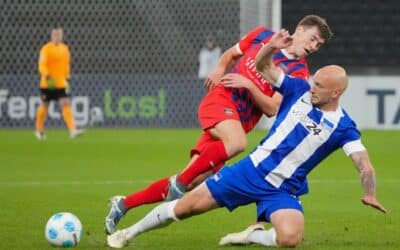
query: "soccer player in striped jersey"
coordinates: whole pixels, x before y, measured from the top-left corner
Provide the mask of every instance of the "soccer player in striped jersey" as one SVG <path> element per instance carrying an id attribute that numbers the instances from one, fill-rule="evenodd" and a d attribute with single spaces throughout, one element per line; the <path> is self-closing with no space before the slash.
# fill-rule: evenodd
<path id="1" fill-rule="evenodd" d="M 307 175 L 324 159 L 338 148 L 342 148 L 351 159 L 359 171 L 363 190 L 362 203 L 385 213 L 385 209 L 376 198 L 376 183 L 374 169 L 369 159 L 367 149 L 362 145 L 360 133 L 354 122 L 340 105 L 338 101 L 348 85 L 347 74 L 342 67 L 335 65 L 326 66 L 317 71 L 314 77 L 314 84 L 312 88 L 306 80 L 289 76 L 276 66 L 272 60 L 275 49 L 289 47 L 293 39 L 286 30 L 280 30 L 257 55 L 255 63 L 258 72 L 284 96 L 275 121 L 269 133 L 248 156 L 229 167 L 225 167 L 198 187 L 180 199 L 164 203 L 155 208 L 141 220 L 130 227 L 118 231 L 106 238 L 109 246 L 119 248 L 127 245 L 130 240 L 147 231 L 220 207 L 225 207 L 232 210 L 239 206 L 256 203 L 258 220 L 270 222 L 273 226 L 269 230 L 261 229 L 251 231 L 241 239 L 246 243 L 255 243 L 267 246 L 290 247 L 298 246 L 301 242 L 304 230 L 304 218 L 302 206 L 298 197 L 308 192 Z"/>
<path id="2" fill-rule="evenodd" d="M 196 146 L 191 152 L 191 160 L 184 170 L 178 175 L 161 179 L 151 184 L 145 189 L 127 196 L 126 198 L 119 196 L 111 197 L 110 202 L 111 209 L 105 220 L 106 233 L 112 233 L 115 229 L 116 225 L 121 217 L 130 209 L 145 204 L 180 198 L 185 192 L 196 186 L 213 173 L 217 172 L 223 165 L 225 161 L 242 152 L 247 146 L 246 134 L 253 129 L 263 114 L 270 116 L 275 116 L 281 100 L 281 95 L 273 90 L 270 85 L 256 70 L 254 61 L 257 53 L 271 38 L 274 32 L 264 27 L 259 27 L 250 32 L 234 46 L 226 51 L 221 57 L 218 66 L 205 82 L 206 86 L 210 88 L 209 92 L 203 99 L 199 106 L 198 115 L 203 132 Z M 289 75 L 305 79 L 309 77 L 308 67 L 304 57 L 317 51 L 332 35 L 330 28 L 324 19 L 318 16 L 311 15 L 303 18 L 299 23 L 293 35 L 293 44 L 285 49 L 277 49 L 274 54 L 273 60 L 276 65 Z M 224 75 L 226 71 L 237 58 L 238 60 L 229 74 Z"/>

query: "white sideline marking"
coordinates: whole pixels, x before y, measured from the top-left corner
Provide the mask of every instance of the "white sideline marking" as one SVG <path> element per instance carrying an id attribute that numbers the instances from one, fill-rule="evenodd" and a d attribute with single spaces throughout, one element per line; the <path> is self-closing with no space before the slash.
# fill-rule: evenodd
<path id="1" fill-rule="evenodd" d="M 118 180 L 88 181 L 2 181 L 0 182 L 0 186 L 52 186 L 73 185 L 121 185 L 121 184 L 125 185 L 140 184 L 144 184 L 149 183 L 156 180 L 156 179 L 152 180 Z"/>
<path id="2" fill-rule="evenodd" d="M 0 181 L 0 186 L 64 186 L 94 185 L 121 185 L 144 184 L 148 184 L 156 180 L 156 179 L 152 180 L 110 180 L 88 181 Z M 359 179 L 314 179 L 309 181 L 309 183 L 332 184 L 330 183 L 349 183 L 347 184 L 362 183 Z M 382 180 L 378 180 L 378 183 L 400 183 L 400 179 L 384 179 Z"/>

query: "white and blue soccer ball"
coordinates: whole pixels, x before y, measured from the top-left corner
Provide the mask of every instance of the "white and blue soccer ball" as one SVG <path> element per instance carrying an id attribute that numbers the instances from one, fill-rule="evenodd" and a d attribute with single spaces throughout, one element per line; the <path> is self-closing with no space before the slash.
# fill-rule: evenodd
<path id="1" fill-rule="evenodd" d="M 78 217 L 71 213 L 67 212 L 61 212 L 52 216 L 48 221 L 45 228 L 45 236 L 47 240 L 50 244 L 54 246 L 67 247 L 72 247 L 76 246 L 79 242 L 81 238 L 82 234 L 82 225 Z"/>

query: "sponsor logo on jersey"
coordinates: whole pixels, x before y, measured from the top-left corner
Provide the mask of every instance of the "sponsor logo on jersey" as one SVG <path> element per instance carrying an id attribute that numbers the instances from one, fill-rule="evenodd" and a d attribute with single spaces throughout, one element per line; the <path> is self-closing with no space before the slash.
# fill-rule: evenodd
<path id="1" fill-rule="evenodd" d="M 233 115 L 234 113 L 234 111 L 230 108 L 224 108 L 224 113 L 228 115 Z"/>

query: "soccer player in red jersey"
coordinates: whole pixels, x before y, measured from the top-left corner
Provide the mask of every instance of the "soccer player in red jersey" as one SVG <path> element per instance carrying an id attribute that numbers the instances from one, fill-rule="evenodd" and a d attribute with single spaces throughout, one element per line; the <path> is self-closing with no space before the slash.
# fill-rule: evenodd
<path id="1" fill-rule="evenodd" d="M 108 234 L 113 233 L 119 220 L 130 209 L 145 204 L 154 203 L 164 200 L 172 200 L 182 197 L 184 193 L 201 183 L 205 178 L 219 170 L 227 160 L 245 150 L 247 143 L 246 134 L 253 129 L 263 114 L 275 116 L 281 101 L 281 95 L 273 90 L 270 84 L 257 72 L 254 64 L 257 53 L 271 38 L 274 32 L 264 27 L 260 27 L 251 31 L 234 46 L 227 50 L 221 57 L 218 65 L 205 82 L 209 91 L 200 104 L 198 114 L 203 132 L 194 149 L 191 150 L 191 160 L 184 170 L 178 175 L 161 179 L 151 184 L 145 189 L 125 197 L 121 196 L 115 196 L 110 199 L 110 211 L 105 220 L 105 227 Z M 324 19 L 315 15 L 310 15 L 303 18 L 298 24 L 292 36 L 293 40 L 292 45 L 286 49 L 276 50 L 273 59 L 274 63 L 286 74 L 296 77 L 308 79 L 309 75 L 308 67 L 304 57 L 318 50 L 332 35 L 330 28 Z M 237 60 L 230 73 L 226 74 L 227 69 Z"/>

